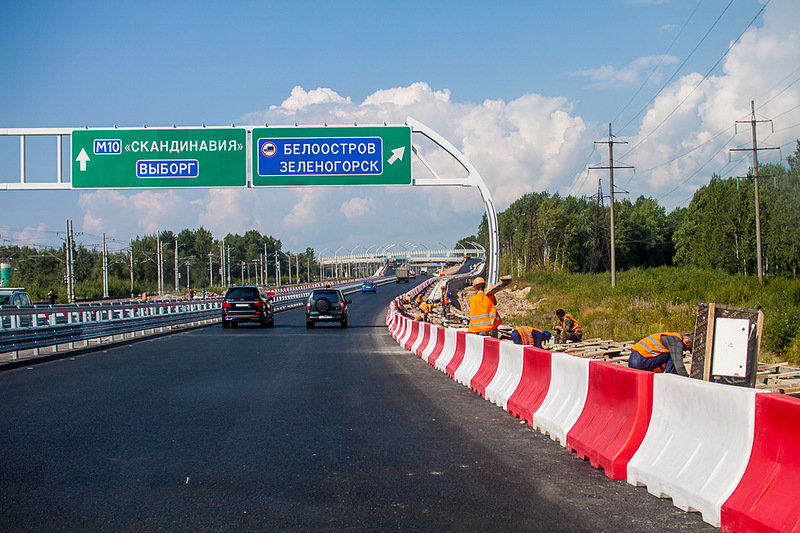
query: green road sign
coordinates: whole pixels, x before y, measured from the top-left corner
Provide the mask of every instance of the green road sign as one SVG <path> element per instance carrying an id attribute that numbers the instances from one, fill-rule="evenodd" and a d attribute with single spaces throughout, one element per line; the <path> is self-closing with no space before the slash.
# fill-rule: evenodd
<path id="1" fill-rule="evenodd" d="M 246 129 L 232 128 L 150 129 L 85 130 L 74 130 L 71 135 L 72 169 L 72 188 L 166 188 L 195 187 L 242 187 L 247 185 Z"/>
<path id="2" fill-rule="evenodd" d="M 252 132 L 252 186 L 352 185 L 411 184 L 411 128 L 407 126 L 332 127 L 296 127 L 254 128 Z"/>

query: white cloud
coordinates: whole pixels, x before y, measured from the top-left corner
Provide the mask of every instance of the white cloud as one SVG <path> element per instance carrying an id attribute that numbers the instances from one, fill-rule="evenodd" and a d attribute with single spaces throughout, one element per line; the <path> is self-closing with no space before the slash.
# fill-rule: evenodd
<path id="1" fill-rule="evenodd" d="M 361 218 L 370 213 L 375 202 L 370 198 L 355 197 L 346 202 L 343 203 L 340 210 L 348 220 L 352 220 Z"/>
<path id="2" fill-rule="evenodd" d="M 128 225 L 149 233 L 157 230 L 204 226 L 218 236 L 255 229 L 280 239 L 289 249 L 355 247 L 375 244 L 424 240 L 425 245 L 452 244 L 457 238 L 474 233 L 484 211 L 478 191 L 459 187 L 308 187 L 291 189 L 277 188 L 228 189 L 201 191 L 101 191 L 81 193 L 79 202 L 86 231 L 122 232 Z M 583 165 L 595 144 L 605 135 L 606 125 L 591 124 L 575 113 L 575 102 L 559 95 L 525 94 L 509 101 L 489 100 L 477 104 L 455 101 L 449 90 L 418 82 L 407 86 L 381 89 L 358 102 L 329 88 L 305 89 L 297 86 L 280 105 L 272 105 L 241 117 L 236 124 L 304 125 L 403 124 L 409 115 L 436 131 L 465 155 L 485 180 L 499 212 L 526 192 L 541 191 L 593 195 L 600 172 L 593 173 L 590 181 Z M 640 194 L 659 198 L 678 187 L 683 202 L 715 172 L 727 166 L 728 152 L 724 143 L 733 133 L 734 121 L 748 119 L 751 100 L 755 100 L 760 119 L 775 118 L 775 134 L 766 128 L 759 130 L 761 142 L 777 147 L 798 138 L 800 92 L 796 69 L 800 62 L 799 2 L 787 0 L 773 0 L 765 12 L 762 29 L 750 29 L 724 60 L 720 73 L 698 85 L 703 75 L 688 73 L 665 88 L 638 122 L 630 126 L 629 144 L 616 147 L 617 156 L 631 154 L 617 162 L 635 165 L 637 174 L 620 172 L 616 182 L 634 198 Z M 637 86 L 659 61 L 659 56 L 647 56 L 621 68 L 610 66 L 580 72 L 599 86 Z M 464 176 L 464 169 L 448 154 L 416 135 L 413 144 L 443 178 Z M 412 161 L 414 177 L 427 176 L 427 171 L 415 157 Z M 605 146 L 595 151 L 588 165 L 600 163 L 606 156 Z M 731 144 L 748 144 L 749 128 L 740 128 L 742 132 Z M 670 56 L 663 59 L 660 68 L 678 61 Z M 132 214 L 132 220 L 121 220 L 119 213 Z"/>
<path id="3" fill-rule="evenodd" d="M 776 118 L 774 122 L 776 133 L 772 134 L 768 125 L 758 126 L 760 146 L 781 146 L 799 137 L 797 129 L 780 131 L 782 126 L 796 125 L 800 119 L 800 86 L 795 83 L 800 72 L 795 70 L 800 61 L 800 32 L 794 22 L 800 18 L 800 3 L 787 1 L 776 1 L 765 11 L 763 28 L 751 28 L 725 58 L 722 74 L 702 81 L 702 74 L 693 73 L 682 77 L 660 94 L 643 118 L 637 135 L 629 139 L 631 146 L 638 146 L 627 162 L 642 170 L 656 169 L 634 178 L 631 187 L 640 187 L 642 194 L 657 195 L 678 187 L 677 197 L 681 200 L 688 198 L 698 186 L 705 184 L 713 172 L 725 171 L 725 175 L 744 175 L 753 162 L 747 157 L 737 166 L 729 164 L 729 148 L 751 143 L 749 125 L 740 125 L 735 136 L 734 122 L 750 119 L 751 101 L 755 101 L 758 120 Z M 778 152 L 764 152 L 762 162 L 777 162 Z"/>
<path id="4" fill-rule="evenodd" d="M 575 75 L 588 77 L 593 83 L 588 86 L 594 89 L 616 89 L 639 85 L 646 80 L 650 83 L 657 84 L 664 78 L 660 66 L 678 63 L 678 58 L 670 55 L 663 56 L 647 56 L 636 59 L 626 66 L 619 68 L 610 65 L 589 69 L 582 70 L 574 73 Z"/>

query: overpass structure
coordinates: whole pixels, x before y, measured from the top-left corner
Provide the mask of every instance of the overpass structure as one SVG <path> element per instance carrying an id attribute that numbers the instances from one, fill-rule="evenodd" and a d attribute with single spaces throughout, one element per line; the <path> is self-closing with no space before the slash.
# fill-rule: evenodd
<path id="1" fill-rule="evenodd" d="M 356 275 L 367 276 L 393 259 L 397 263 L 407 263 L 412 270 L 424 267 L 433 269 L 444 268 L 460 263 L 470 258 L 486 261 L 486 251 L 483 247 L 428 250 L 410 250 L 394 251 L 392 246 L 371 253 L 338 255 L 334 252 L 327 256 L 322 253 L 316 259 L 322 273 L 322 277 L 327 277 L 326 273 L 330 271 L 332 277 L 349 276 Z"/>

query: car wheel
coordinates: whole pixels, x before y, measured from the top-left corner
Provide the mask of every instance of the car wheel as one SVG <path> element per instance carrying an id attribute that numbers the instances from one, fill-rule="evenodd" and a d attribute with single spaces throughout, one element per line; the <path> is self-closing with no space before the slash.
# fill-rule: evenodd
<path id="1" fill-rule="evenodd" d="M 348 326 L 348 319 L 346 318 L 341 321 L 341 327 L 343 328 L 347 328 Z"/>
<path id="2" fill-rule="evenodd" d="M 314 323 L 313 321 L 307 319 L 306 326 L 309 329 L 313 329 L 315 324 Z"/>
<path id="3" fill-rule="evenodd" d="M 274 316 L 268 321 L 267 326 L 269 327 L 273 327 L 274 325 Z"/>
<path id="4" fill-rule="evenodd" d="M 226 329 L 230 327 L 230 323 L 227 321 L 223 320 L 222 323 L 222 327 Z"/>

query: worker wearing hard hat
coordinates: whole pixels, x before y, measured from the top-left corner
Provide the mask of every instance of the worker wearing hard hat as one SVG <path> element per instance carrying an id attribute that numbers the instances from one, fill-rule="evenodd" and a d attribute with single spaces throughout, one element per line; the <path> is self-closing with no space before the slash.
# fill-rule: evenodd
<path id="1" fill-rule="evenodd" d="M 521 326 L 513 329 L 511 333 L 511 338 L 514 343 L 520 345 L 532 345 L 538 348 L 542 348 L 543 342 L 551 340 L 551 333 L 548 331 L 544 331 L 534 328 L 526 326 Z"/>
<path id="2" fill-rule="evenodd" d="M 472 286 L 477 292 L 470 300 L 469 324 L 468 331 L 471 333 L 499 338 L 499 334 L 498 327 L 502 324 L 502 320 L 494 304 L 494 297 L 485 295 L 486 283 L 483 277 L 476 277 L 473 282 Z"/>

